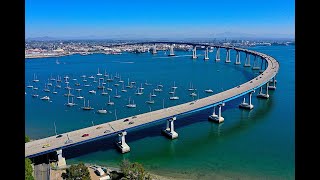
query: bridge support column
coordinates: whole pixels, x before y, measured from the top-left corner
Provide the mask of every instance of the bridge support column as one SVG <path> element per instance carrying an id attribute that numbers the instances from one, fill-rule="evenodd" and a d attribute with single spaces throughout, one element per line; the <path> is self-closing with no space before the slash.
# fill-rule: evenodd
<path id="1" fill-rule="evenodd" d="M 62 155 L 62 149 L 60 149 L 56 151 L 57 155 L 57 159 L 58 159 L 57 163 L 57 167 L 59 168 L 63 168 L 66 167 L 67 163 L 66 165 L 66 160 L 65 159 Z"/>
<path id="2" fill-rule="evenodd" d="M 250 67 L 251 66 L 250 63 L 250 54 L 246 53 L 246 60 L 244 66 L 245 67 Z"/>
<path id="3" fill-rule="evenodd" d="M 214 109 L 213 114 L 208 117 L 209 120 L 214 122 L 221 123 L 225 120 L 224 119 L 221 115 L 221 109 L 223 105 L 224 107 L 224 103 L 218 105 L 219 107 L 219 111 L 217 116 L 215 113 L 215 106 Z"/>
<path id="4" fill-rule="evenodd" d="M 241 64 L 240 57 L 240 51 L 236 51 L 236 59 L 235 63 L 236 65 L 240 65 Z"/>
<path id="5" fill-rule="evenodd" d="M 252 100 L 252 94 L 256 91 L 253 91 L 249 92 L 249 103 L 246 103 L 245 100 L 245 96 L 243 101 L 239 106 L 239 108 L 248 109 L 250 110 L 253 109 L 254 105 L 253 107 Z"/>
<path id="6" fill-rule="evenodd" d="M 230 49 L 227 49 L 226 54 L 226 58 L 225 63 L 230 63 L 231 62 L 230 57 Z"/>
<path id="7" fill-rule="evenodd" d="M 207 45 L 205 52 L 204 60 L 209 60 L 208 53 L 209 55 L 208 47 Z"/>
<path id="8" fill-rule="evenodd" d="M 192 59 L 197 59 L 198 58 L 196 54 L 196 46 L 194 46 L 194 48 L 192 52 Z"/>
<path id="9" fill-rule="evenodd" d="M 273 90 L 277 89 L 276 88 L 276 80 L 274 76 L 272 79 L 273 80 L 268 81 L 273 84 L 272 86 L 268 86 L 268 89 Z"/>
<path id="10" fill-rule="evenodd" d="M 124 131 L 118 134 L 118 138 L 119 138 L 117 143 L 116 144 L 119 149 L 121 152 L 121 153 L 125 153 L 130 152 L 130 148 L 125 141 L 125 136 L 128 134 L 126 133 L 128 132 Z"/>
<path id="11" fill-rule="evenodd" d="M 258 56 L 254 55 L 254 61 L 252 69 L 255 70 L 259 70 L 260 68 L 257 64 L 257 57 Z"/>
<path id="12" fill-rule="evenodd" d="M 173 48 L 174 44 L 173 43 L 170 47 L 170 54 L 167 56 L 175 56 Z"/>
<path id="13" fill-rule="evenodd" d="M 262 98 L 267 99 L 269 98 L 268 90 L 269 82 L 267 82 L 266 85 L 266 93 L 265 95 L 262 91 L 262 86 L 260 87 L 260 91 L 258 95 L 257 96 L 258 98 Z"/>
<path id="14" fill-rule="evenodd" d="M 167 119 L 167 122 L 166 129 L 165 129 L 162 131 L 165 135 L 171 139 L 175 139 L 178 138 L 178 133 L 174 131 L 174 122 L 176 119 L 176 117 L 172 117 L 172 118 Z"/>
<path id="15" fill-rule="evenodd" d="M 261 60 L 261 67 L 259 73 L 263 73 L 264 69 L 263 68 L 263 63 L 264 59 L 262 57 Z"/>
<path id="16" fill-rule="evenodd" d="M 152 54 L 157 54 L 156 48 L 156 44 L 154 44 Z"/>
<path id="17" fill-rule="evenodd" d="M 216 57 L 215 61 L 220 61 L 220 47 L 217 47 Z"/>

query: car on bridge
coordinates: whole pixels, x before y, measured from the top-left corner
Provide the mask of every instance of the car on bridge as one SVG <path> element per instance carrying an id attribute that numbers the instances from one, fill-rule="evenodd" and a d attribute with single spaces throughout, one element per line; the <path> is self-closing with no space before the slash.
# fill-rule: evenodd
<path id="1" fill-rule="evenodd" d="M 87 133 L 86 133 L 82 135 L 82 137 L 86 137 L 90 135 Z"/>
<path id="2" fill-rule="evenodd" d="M 122 122 L 126 122 L 130 120 L 129 119 L 126 119 Z"/>
<path id="3" fill-rule="evenodd" d="M 135 122 L 130 121 L 132 122 L 127 123 L 129 124 L 133 124 Z"/>
<path id="4" fill-rule="evenodd" d="M 44 148 L 50 147 L 50 144 L 48 143 L 46 144 L 45 144 L 41 147 Z"/>

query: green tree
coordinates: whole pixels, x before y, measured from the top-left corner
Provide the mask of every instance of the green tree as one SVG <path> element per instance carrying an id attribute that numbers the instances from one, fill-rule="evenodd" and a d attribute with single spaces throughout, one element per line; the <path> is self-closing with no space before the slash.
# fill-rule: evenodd
<path id="1" fill-rule="evenodd" d="M 142 180 L 150 180 L 151 178 L 150 174 L 145 171 L 144 167 L 140 164 L 136 162 L 132 163 L 128 161 L 130 160 L 124 159 L 120 164 L 120 169 L 124 175 L 124 179 Z"/>
<path id="2" fill-rule="evenodd" d="M 85 163 L 80 162 L 80 163 L 76 165 L 72 165 L 68 168 L 66 169 L 66 173 L 62 173 L 61 177 L 67 180 L 91 180 L 90 174 L 88 168 L 83 164 Z"/>
<path id="3" fill-rule="evenodd" d="M 32 174 L 33 174 L 33 169 L 31 165 L 32 163 L 30 159 L 29 158 L 25 158 L 25 180 L 34 180 L 34 178 Z"/>
<path id="4" fill-rule="evenodd" d="M 26 135 L 25 136 L 25 143 L 30 142 L 30 138 Z"/>

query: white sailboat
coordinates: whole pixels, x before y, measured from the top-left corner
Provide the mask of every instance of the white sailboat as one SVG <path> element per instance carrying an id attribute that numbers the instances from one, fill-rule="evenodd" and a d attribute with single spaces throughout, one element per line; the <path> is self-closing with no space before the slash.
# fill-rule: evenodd
<path id="1" fill-rule="evenodd" d="M 48 78 L 48 81 L 47 86 L 52 86 L 52 84 L 49 80 Z"/>
<path id="2" fill-rule="evenodd" d="M 143 94 L 142 89 L 138 88 L 137 89 L 137 90 L 135 94 L 138 95 L 142 95 Z"/>
<path id="3" fill-rule="evenodd" d="M 78 90 L 78 94 L 77 99 L 83 99 L 84 97 L 80 95 L 80 92 L 81 90 L 82 89 Z"/>
<path id="4" fill-rule="evenodd" d="M 89 93 L 94 94 L 96 94 L 96 91 L 94 90 L 90 90 Z"/>
<path id="5" fill-rule="evenodd" d="M 104 86 L 101 85 L 100 78 L 99 80 L 99 86 L 98 84 L 97 89 L 104 89 Z"/>
<path id="6" fill-rule="evenodd" d="M 154 104 L 155 101 L 150 98 L 152 97 L 151 94 L 150 92 L 149 100 L 145 102 L 148 104 Z"/>
<path id="7" fill-rule="evenodd" d="M 29 88 L 33 88 L 33 85 L 30 85 L 30 82 L 28 82 L 29 85 L 25 87 Z"/>
<path id="8" fill-rule="evenodd" d="M 128 86 L 127 84 L 126 88 L 132 88 L 132 85 L 130 85 L 130 82 L 128 77 Z"/>
<path id="9" fill-rule="evenodd" d="M 153 93 L 151 96 L 154 97 L 158 96 L 154 93 L 155 90 L 153 90 Z"/>
<path id="10" fill-rule="evenodd" d="M 92 75 L 87 78 L 91 79 L 94 79 L 95 77 Z"/>
<path id="11" fill-rule="evenodd" d="M 37 77 L 34 73 L 34 77 L 33 82 L 39 82 L 39 78 L 38 80 Z"/>
<path id="12" fill-rule="evenodd" d="M 211 89 L 206 89 L 205 92 L 208 93 L 213 93 L 213 90 Z"/>
<path id="13" fill-rule="evenodd" d="M 117 94 L 117 88 L 116 91 L 116 95 L 113 97 L 118 98 L 122 98 L 120 97 L 122 96 Z"/>
<path id="14" fill-rule="evenodd" d="M 108 93 L 104 91 L 106 90 L 104 90 L 105 88 L 103 85 L 103 93 L 102 91 L 101 95 L 108 95 Z"/>
<path id="15" fill-rule="evenodd" d="M 49 102 L 50 98 L 49 96 L 45 96 L 39 99 L 44 100 L 48 100 Z"/>
<path id="16" fill-rule="evenodd" d="M 130 98 L 129 96 L 129 102 L 126 106 L 126 107 L 131 108 L 135 108 L 136 106 L 135 102 L 134 104 L 134 99 L 132 103 L 130 103 L 131 96 Z"/>
<path id="17" fill-rule="evenodd" d="M 122 80 L 121 79 L 121 75 L 118 82 L 121 83 L 125 82 Z"/>
<path id="18" fill-rule="evenodd" d="M 89 103 L 89 99 L 88 102 L 88 106 L 85 106 L 85 97 L 84 99 L 84 103 L 83 107 L 80 107 L 84 110 L 93 110 L 95 108 L 90 107 Z"/>
<path id="19" fill-rule="evenodd" d="M 193 92 L 189 95 L 194 97 L 198 95 L 194 92 Z"/>
<path id="20" fill-rule="evenodd" d="M 104 72 L 104 77 L 108 77 L 108 75 L 106 71 L 106 68 Z"/>
<path id="21" fill-rule="evenodd" d="M 69 101 L 69 95 L 68 98 L 68 102 L 66 103 L 66 107 L 67 106 L 71 107 L 76 105 L 73 101 L 73 96 L 72 98 L 72 102 Z"/>
<path id="22" fill-rule="evenodd" d="M 96 78 L 95 76 L 93 79 L 93 83 L 97 83 Z"/>
<path id="23" fill-rule="evenodd" d="M 55 90 L 55 86 L 52 93 L 55 94 L 59 93 Z"/>
<path id="24" fill-rule="evenodd" d="M 43 91 L 46 92 L 50 92 L 50 90 L 45 82 L 45 87 Z"/>
<path id="25" fill-rule="evenodd" d="M 152 85 L 152 84 L 147 82 L 147 81 L 146 79 L 145 85 L 148 86 Z"/>
<path id="26" fill-rule="evenodd" d="M 50 76 L 50 80 L 53 81 L 57 80 L 56 79 L 52 77 L 52 73 Z"/>
<path id="27" fill-rule="evenodd" d="M 142 90 L 145 88 L 142 87 L 142 83 L 141 82 L 141 87 L 138 89 Z"/>
<path id="28" fill-rule="evenodd" d="M 114 105 L 114 102 L 111 101 L 110 96 L 109 94 L 109 100 L 107 104 L 110 105 Z"/>
<path id="29" fill-rule="evenodd" d="M 189 91 L 194 91 L 195 89 L 194 90 L 193 85 L 190 81 L 190 86 L 188 90 Z"/>
<path id="30" fill-rule="evenodd" d="M 102 76 L 102 75 L 99 71 L 99 67 L 98 70 L 97 76 Z"/>
<path id="31" fill-rule="evenodd" d="M 174 80 L 174 84 L 172 88 L 174 89 L 178 88 L 175 86 L 175 82 Z"/>
<path id="32" fill-rule="evenodd" d="M 124 85 L 123 83 L 122 90 L 120 91 L 124 92 L 128 92 L 126 91 L 128 90 L 124 89 Z"/>
<path id="33" fill-rule="evenodd" d="M 107 110 L 102 108 L 98 110 L 97 113 L 102 114 L 107 114 Z"/>
<path id="34" fill-rule="evenodd" d="M 36 97 L 40 96 L 35 92 L 34 88 L 32 91 L 33 93 L 32 92 L 32 97 L 36 98 Z"/>
<path id="35" fill-rule="evenodd" d="M 168 99 L 173 100 L 178 100 L 180 98 L 177 96 L 175 96 L 175 90 L 174 88 L 173 95 Z"/>

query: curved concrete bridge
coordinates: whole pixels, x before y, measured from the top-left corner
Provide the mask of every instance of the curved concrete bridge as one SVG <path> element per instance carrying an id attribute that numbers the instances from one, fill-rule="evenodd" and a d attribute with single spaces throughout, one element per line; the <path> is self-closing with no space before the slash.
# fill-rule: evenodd
<path id="1" fill-rule="evenodd" d="M 65 160 L 62 154 L 62 149 L 93 141 L 113 135 L 118 135 L 119 139 L 116 143 L 122 153 L 129 152 L 130 148 L 125 141 L 125 135 L 127 135 L 127 130 L 138 128 L 152 124 L 163 120 L 167 120 L 167 126 L 162 132 L 170 138 L 173 139 L 178 137 L 178 133 L 174 132 L 174 120 L 180 116 L 196 112 L 204 109 L 213 107 L 213 114 L 209 116 L 209 120 L 210 120 L 220 123 L 224 121 L 221 113 L 221 109 L 226 102 L 242 96 L 248 95 L 249 102 L 244 102 L 239 105 L 240 108 L 252 109 L 251 98 L 256 89 L 261 89 L 257 96 L 261 98 L 269 98 L 268 89 L 274 90 L 276 82 L 275 77 L 279 70 L 279 64 L 276 59 L 268 55 L 258 52 L 241 48 L 215 45 L 175 42 L 145 42 L 133 44 L 145 44 L 170 43 L 172 52 L 169 54 L 174 55 L 173 50 L 174 44 L 186 44 L 193 45 L 194 49 L 192 58 L 196 58 L 196 46 L 205 46 L 206 51 L 204 60 L 208 60 L 208 47 L 214 47 L 217 51 L 217 55 L 215 61 L 220 61 L 220 48 L 226 48 L 227 57 L 226 58 L 225 63 L 230 63 L 230 50 L 235 50 L 237 53 L 235 65 L 240 65 L 240 51 L 245 52 L 246 54 L 246 62 L 244 63 L 244 67 L 250 67 L 250 56 L 254 56 L 254 61 L 252 69 L 260 70 L 260 75 L 238 86 L 216 94 L 200 99 L 171 107 L 145 113 L 137 115 L 136 117 L 130 117 L 117 120 L 61 134 L 64 136 L 58 138 L 52 136 L 26 143 L 25 146 L 25 156 L 30 158 L 53 152 L 57 152 L 58 166 L 62 167 L 66 165 Z M 261 67 L 257 65 L 256 58 L 261 57 Z M 134 121 L 134 125 L 123 121 L 128 118 L 130 121 Z M 266 92 L 262 93 L 262 86 L 266 85 Z M 215 108 L 217 105 L 219 109 L 218 114 L 215 113 Z M 43 148 L 44 144 L 50 144 L 49 147 Z M 86 133 L 90 134 L 86 137 L 81 136 Z M 273 83 L 272 87 L 269 83 Z"/>

